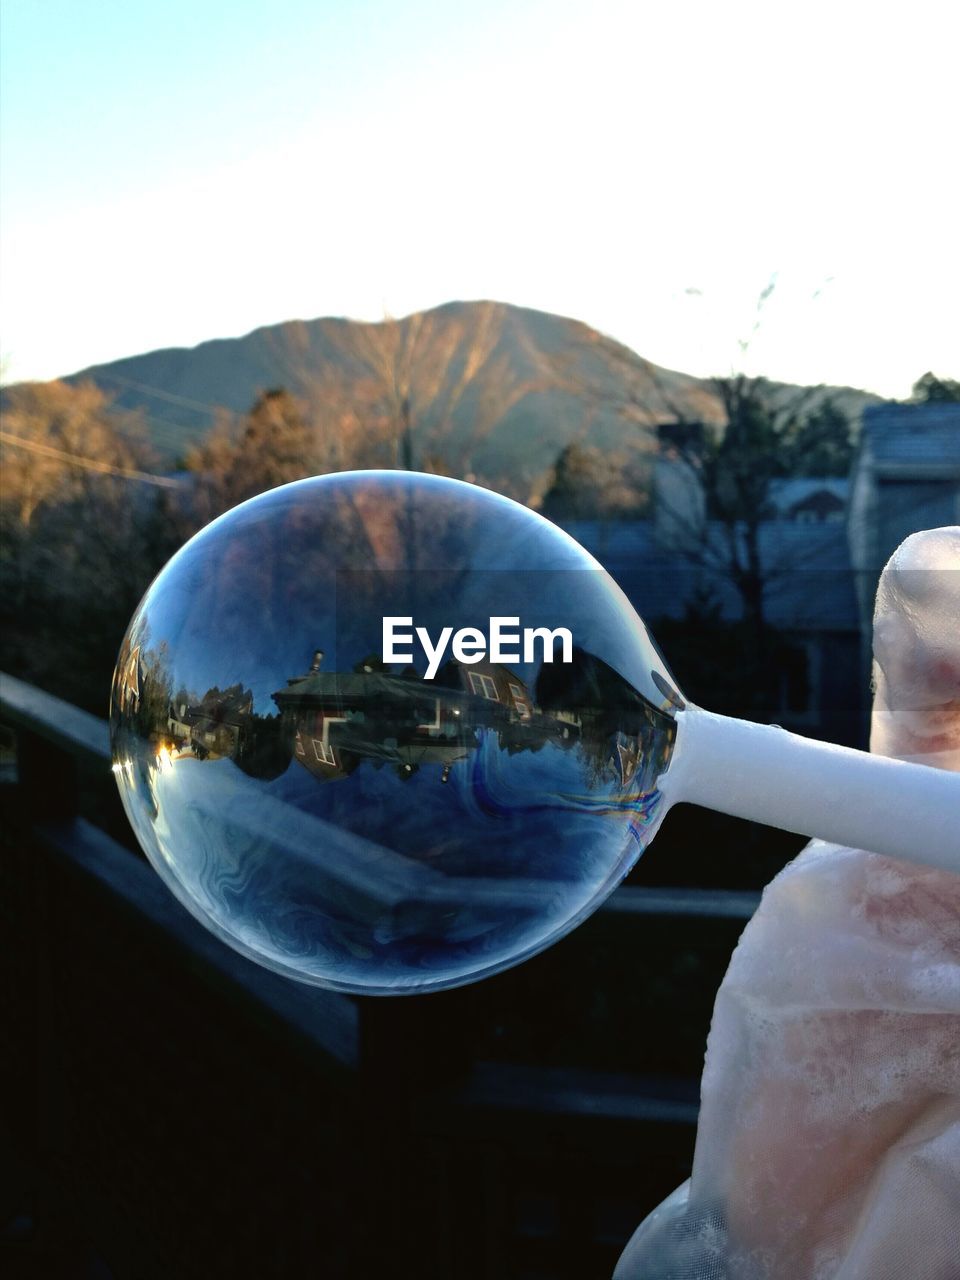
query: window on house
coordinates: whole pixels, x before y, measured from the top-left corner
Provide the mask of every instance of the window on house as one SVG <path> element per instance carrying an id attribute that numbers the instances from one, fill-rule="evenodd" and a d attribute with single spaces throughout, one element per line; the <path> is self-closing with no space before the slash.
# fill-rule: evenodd
<path id="1" fill-rule="evenodd" d="M 469 681 L 472 692 L 493 701 L 500 701 L 494 680 L 490 676 L 469 672 Z"/>
<path id="2" fill-rule="evenodd" d="M 522 687 L 514 683 L 510 682 L 509 689 L 516 708 L 522 718 L 530 718 L 530 711 Z"/>
<path id="3" fill-rule="evenodd" d="M 313 738 L 312 743 L 316 759 L 320 762 L 330 765 L 335 765 L 336 761 L 334 748 L 328 743 L 326 744 L 320 739 Z"/>

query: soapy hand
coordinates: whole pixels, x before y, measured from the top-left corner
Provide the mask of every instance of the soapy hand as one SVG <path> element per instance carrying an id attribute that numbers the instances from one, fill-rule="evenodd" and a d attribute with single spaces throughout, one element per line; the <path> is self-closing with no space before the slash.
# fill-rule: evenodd
<path id="1" fill-rule="evenodd" d="M 702 1084 L 702 1103 L 692 1178 L 641 1224 L 620 1261 L 614 1280 L 956 1280 L 960 1275 L 960 876 L 814 841 L 768 888 L 734 955 L 716 1001 Z M 897 551 L 881 576 L 874 622 L 875 691 L 870 750 L 960 771 L 960 526 L 913 535 Z"/>

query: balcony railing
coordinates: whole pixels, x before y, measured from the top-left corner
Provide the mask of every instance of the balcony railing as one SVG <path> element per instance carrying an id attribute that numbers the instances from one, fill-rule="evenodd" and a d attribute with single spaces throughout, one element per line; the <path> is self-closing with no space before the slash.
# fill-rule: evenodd
<path id="1" fill-rule="evenodd" d="M 173 899 L 134 847 L 115 797 L 106 723 L 10 676 L 0 684 L 0 720 L 15 736 L 15 766 L 7 770 L 0 887 L 3 1095 L 13 1167 L 0 1209 L 19 1228 L 23 1255 L 68 1266 L 97 1266 L 117 1280 L 168 1277 L 416 1274 L 425 1278 L 606 1276 L 636 1221 L 688 1174 L 697 1110 L 697 1079 L 713 992 L 740 929 L 757 904 L 757 893 L 622 886 L 594 918 L 549 954 L 475 988 L 404 1000 L 357 999 L 290 982 L 244 959 L 206 931 Z M 617 1002 L 627 970 L 629 1002 Z"/>

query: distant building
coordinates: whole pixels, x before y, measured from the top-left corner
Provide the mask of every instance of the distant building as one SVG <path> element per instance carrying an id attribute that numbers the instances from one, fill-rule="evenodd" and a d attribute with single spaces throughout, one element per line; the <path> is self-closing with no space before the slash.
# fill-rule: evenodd
<path id="1" fill-rule="evenodd" d="M 864 409 L 859 449 L 852 472 L 848 530 L 851 562 L 855 576 L 861 627 L 867 649 L 871 633 L 873 602 L 880 571 L 898 545 L 911 533 L 925 529 L 960 523 L 960 404 L 950 403 L 873 405 Z"/>
<path id="2" fill-rule="evenodd" d="M 774 481 L 770 487 L 771 518 L 806 523 L 843 523 L 846 515 L 850 484 L 846 477 L 840 478 L 829 477 L 825 478 L 794 478 Z"/>
<path id="3" fill-rule="evenodd" d="M 701 477 L 702 459 L 705 448 L 705 432 L 701 423 L 668 423 L 657 427 L 658 448 L 652 474 L 654 534 L 660 546 L 674 550 L 691 550 L 697 547 L 707 525 L 707 504 Z M 773 480 L 769 486 L 767 518 L 805 523 L 843 523 L 846 517 L 850 486 L 848 477 L 802 477 Z"/>
<path id="4" fill-rule="evenodd" d="M 801 669 L 786 673 L 779 704 L 770 707 L 770 718 L 798 731 L 816 729 L 831 741 L 851 744 L 862 740 L 862 714 L 859 618 L 844 524 L 832 521 L 809 523 L 787 519 L 763 521 L 759 530 L 760 554 L 765 576 L 764 613 L 766 620 L 797 647 Z M 566 521 L 562 526 L 610 571 L 642 618 L 654 626 L 662 618 L 682 619 L 691 603 L 707 594 L 724 621 L 735 621 L 743 615 L 741 597 L 721 568 L 728 559 L 728 529 L 717 521 L 706 522 L 703 549 L 695 556 L 663 546 L 652 520 L 629 521 Z"/>

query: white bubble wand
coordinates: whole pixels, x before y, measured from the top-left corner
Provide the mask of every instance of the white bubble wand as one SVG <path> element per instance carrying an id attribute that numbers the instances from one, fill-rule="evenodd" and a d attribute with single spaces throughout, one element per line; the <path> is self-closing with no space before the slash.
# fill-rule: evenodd
<path id="1" fill-rule="evenodd" d="M 736 816 L 828 841 L 960 873 L 960 774 L 808 739 L 775 726 L 758 724 L 715 714 L 689 704 L 677 714 L 678 734 L 673 760 L 660 785 L 666 805 L 686 801 Z"/>

